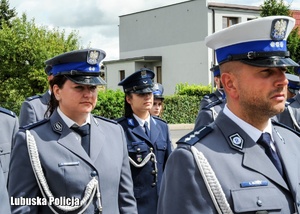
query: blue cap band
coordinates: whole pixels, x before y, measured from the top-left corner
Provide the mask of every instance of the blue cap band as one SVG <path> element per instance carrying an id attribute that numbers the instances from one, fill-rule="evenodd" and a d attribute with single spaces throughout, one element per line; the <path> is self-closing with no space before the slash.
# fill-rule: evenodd
<path id="1" fill-rule="evenodd" d="M 63 72 L 74 70 L 79 71 L 84 73 L 85 71 L 87 74 L 87 75 L 91 73 L 99 73 L 100 69 L 100 68 L 99 64 L 91 65 L 86 62 L 72 62 L 74 63 L 70 63 L 60 64 L 54 65 L 51 71 L 54 76 L 58 75 Z M 70 71 L 69 73 L 71 74 Z"/>

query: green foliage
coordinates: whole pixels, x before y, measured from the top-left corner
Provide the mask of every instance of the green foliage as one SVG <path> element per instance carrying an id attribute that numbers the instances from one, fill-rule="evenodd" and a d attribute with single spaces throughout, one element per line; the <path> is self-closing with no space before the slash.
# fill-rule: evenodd
<path id="1" fill-rule="evenodd" d="M 212 88 L 211 85 L 204 86 L 202 85 L 198 85 L 192 84 L 194 85 L 189 85 L 186 83 L 181 83 L 176 85 L 176 89 L 175 94 L 180 95 L 197 96 L 203 97 L 204 95 L 209 94 L 212 92 Z"/>
<path id="2" fill-rule="evenodd" d="M 95 108 L 92 113 L 96 115 L 97 115 L 112 119 L 116 119 L 122 117 L 124 114 L 124 99 L 125 95 L 124 92 L 119 89 L 115 91 L 113 90 L 100 91 L 98 94 L 98 99 L 97 104 Z"/>
<path id="3" fill-rule="evenodd" d="M 44 93 L 48 88 L 48 84 L 47 77 L 44 71 L 45 64 L 43 63 L 49 58 L 67 51 L 74 50 L 79 48 L 79 40 L 77 32 L 72 32 L 67 36 L 64 30 L 57 29 L 49 29 L 44 26 L 37 26 L 33 20 L 27 22 L 27 18 L 24 13 L 21 18 L 12 19 L 11 26 L 2 21 L 2 30 L 0 30 L 0 94 L 1 106 L 9 109 L 17 113 L 19 112 L 20 106 L 27 96 Z"/>
<path id="4" fill-rule="evenodd" d="M 281 0 L 265 0 L 261 6 L 261 11 L 260 16 L 263 17 L 275 15 L 280 15 L 291 16 L 290 11 L 289 9 L 290 5 L 285 5 L 285 1 Z"/>
<path id="5" fill-rule="evenodd" d="M 11 9 L 9 7 L 9 2 L 6 0 L 1 0 L 0 5 L 0 24 L 3 22 L 7 24 L 9 26 L 11 26 L 11 24 L 10 20 L 17 15 L 15 8 Z M 0 29 L 2 28 L 1 25 L 0 25 Z"/>

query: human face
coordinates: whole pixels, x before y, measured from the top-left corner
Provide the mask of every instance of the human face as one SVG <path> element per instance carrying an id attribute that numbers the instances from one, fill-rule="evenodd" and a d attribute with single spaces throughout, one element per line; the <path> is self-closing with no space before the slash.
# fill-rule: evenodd
<path id="1" fill-rule="evenodd" d="M 142 118 L 148 116 L 149 114 L 150 109 L 152 108 L 153 102 L 153 95 L 151 91 L 150 93 L 146 93 L 142 94 L 131 93 L 131 94 L 126 96 L 126 100 L 131 106 L 133 113 Z"/>
<path id="2" fill-rule="evenodd" d="M 162 100 L 160 99 L 154 99 L 153 105 L 150 111 L 150 114 L 155 116 L 159 116 L 162 110 Z"/>
<path id="3" fill-rule="evenodd" d="M 71 119 L 80 124 L 81 122 L 84 123 L 88 114 L 93 110 L 96 104 L 97 100 L 97 91 L 98 93 L 97 86 L 94 86 L 77 84 L 69 80 L 66 80 L 65 84 L 60 88 L 56 85 L 53 86 L 53 91 L 55 96 L 59 103 L 59 107 L 61 111 L 65 114 Z"/>
<path id="4" fill-rule="evenodd" d="M 283 111 L 284 110 L 287 93 L 287 84 L 288 82 L 285 76 L 286 69 L 280 68 L 258 67 L 251 66 L 240 62 L 236 64 L 237 69 L 233 73 L 232 81 L 231 83 L 230 96 L 237 100 L 237 103 L 239 107 L 239 116 L 248 120 L 259 120 L 260 117 L 265 120 Z M 225 81 L 222 75 L 222 82 Z M 224 74 L 227 75 L 232 75 L 232 74 Z M 228 81 L 227 86 L 228 88 Z"/>

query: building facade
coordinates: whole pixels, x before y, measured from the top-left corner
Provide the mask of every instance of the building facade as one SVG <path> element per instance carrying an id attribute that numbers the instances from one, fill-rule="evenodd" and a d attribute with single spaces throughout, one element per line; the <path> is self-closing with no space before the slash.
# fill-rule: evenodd
<path id="1" fill-rule="evenodd" d="M 192 0 L 184 2 L 121 16 L 120 17 L 119 32 L 120 60 L 103 61 L 108 90 L 120 88 L 117 84 L 124 78 L 141 68 L 146 67 L 154 71 L 156 75 L 154 81 L 163 84 L 165 89 L 164 94 L 169 95 L 174 94 L 177 84 L 182 83 L 207 85 L 212 82 L 213 78 L 209 70 L 212 65 L 216 63 L 214 51 L 206 47 L 204 41 L 205 37 L 230 25 L 250 20 L 259 17 L 260 12 L 259 7 L 237 5 L 216 3 L 207 3 L 206 0 Z"/>

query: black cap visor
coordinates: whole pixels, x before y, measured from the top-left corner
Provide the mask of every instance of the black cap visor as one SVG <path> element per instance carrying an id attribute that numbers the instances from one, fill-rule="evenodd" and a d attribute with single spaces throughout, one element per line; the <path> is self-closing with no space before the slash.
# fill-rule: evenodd
<path id="1" fill-rule="evenodd" d="M 97 76 L 86 76 L 82 75 L 78 76 L 72 75 L 65 75 L 69 80 L 75 83 L 85 85 L 105 85 L 106 83 L 101 77 Z"/>
<path id="2" fill-rule="evenodd" d="M 264 67 L 294 67 L 299 66 L 299 64 L 295 62 L 290 58 L 274 57 L 268 57 L 270 58 L 252 59 L 247 59 L 239 60 L 242 62 L 246 64 L 253 65 L 251 66 Z"/>

